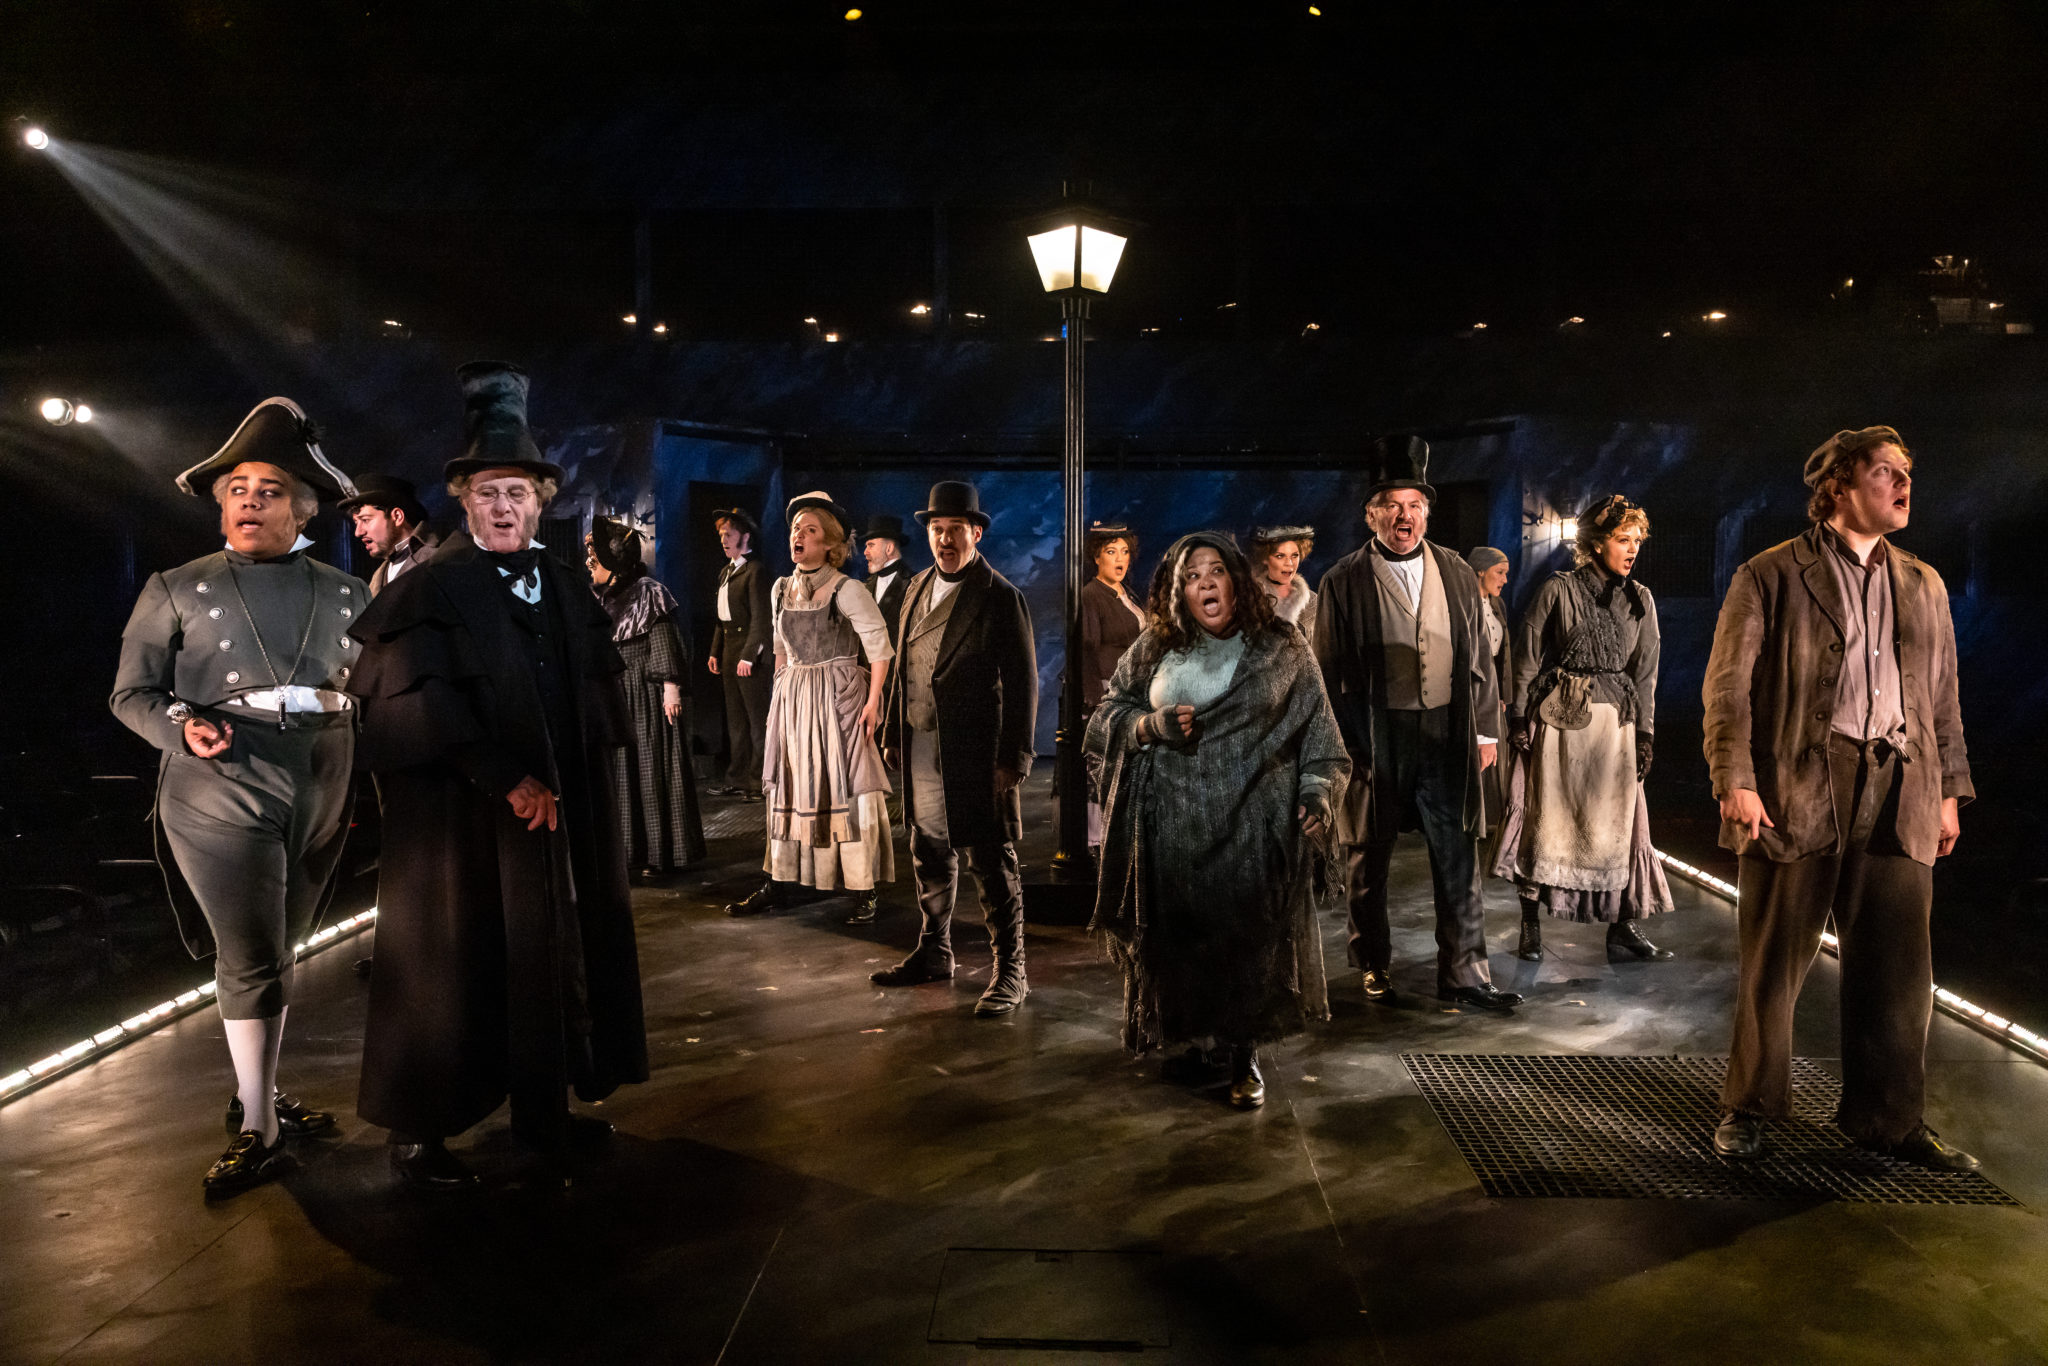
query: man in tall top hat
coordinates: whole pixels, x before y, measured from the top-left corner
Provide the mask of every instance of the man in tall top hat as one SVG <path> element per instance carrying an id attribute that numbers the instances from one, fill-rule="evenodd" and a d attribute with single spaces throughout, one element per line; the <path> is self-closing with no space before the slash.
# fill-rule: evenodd
<path id="1" fill-rule="evenodd" d="M 1477 842 L 1485 832 L 1482 774 L 1497 758 L 1498 685 L 1476 578 L 1461 558 L 1424 540 L 1434 492 L 1426 480 L 1428 445 L 1413 437 L 1382 438 L 1374 444 L 1366 518 L 1373 535 L 1366 546 L 1340 560 L 1321 580 L 1314 647 L 1355 774 L 1339 814 L 1339 834 L 1348 858 L 1351 962 L 1362 970 L 1367 999 L 1385 1000 L 1391 995 L 1387 873 L 1400 831 L 1420 827 L 1429 853 L 1435 902 L 1438 995 L 1457 1004 L 1492 1011 L 1511 1010 L 1521 998 L 1493 987 L 1487 955 Z"/>
<path id="2" fill-rule="evenodd" d="M 714 511 L 713 518 L 726 562 L 716 589 L 714 613 L 717 624 L 706 668 L 722 679 L 729 757 L 726 788 L 715 790 L 747 800 L 758 800 L 761 795 L 765 730 L 774 672 L 769 573 L 756 556 L 752 542 L 760 530 L 757 521 L 743 509 L 736 507 Z"/>
<path id="3" fill-rule="evenodd" d="M 989 522 L 973 484 L 948 481 L 933 485 L 926 509 L 915 514 L 926 529 L 935 565 L 912 578 L 899 628 L 883 723 L 885 757 L 891 767 L 905 770 L 905 805 L 923 919 L 917 948 L 901 963 L 871 975 L 880 986 L 903 986 L 950 979 L 955 967 L 950 933 L 962 851 L 979 884 L 995 962 L 989 985 L 974 1008 L 979 1017 L 1011 1013 L 1026 996 L 1022 881 L 1014 846 L 1022 829 L 1020 785 L 1033 762 L 1038 673 L 1029 614 L 1022 595 L 978 553 Z"/>
<path id="4" fill-rule="evenodd" d="M 867 585 L 893 635 L 899 621 L 911 577 L 903 561 L 903 547 L 907 540 L 902 518 L 892 514 L 879 514 L 870 518 L 862 543 L 863 553 L 869 572 Z"/>
<path id="5" fill-rule="evenodd" d="M 648 1075 L 640 985 L 615 787 L 616 748 L 629 736 L 612 625 L 579 564 L 545 553 L 533 533 L 564 472 L 541 456 L 526 426 L 527 375 L 503 362 L 472 362 L 459 370 L 469 435 L 463 452 L 444 467 L 449 492 L 463 507 L 468 529 L 389 587 L 353 628 L 363 652 L 350 686 L 363 710 L 360 765 L 377 775 L 386 818 L 380 870 L 378 947 L 365 1032 L 359 1114 L 391 1130 L 393 1165 L 416 1187 L 468 1185 L 474 1178 L 444 1145 L 510 1099 L 513 1132 L 565 1174 L 570 1157 L 611 1132 L 605 1122 L 568 1111 L 567 1092 L 592 1102 Z"/>
<path id="6" fill-rule="evenodd" d="M 1932 567 L 1887 540 L 1909 523 L 1913 460 L 1896 429 L 1877 426 L 1838 432 L 1807 457 L 1810 530 L 1751 558 L 1736 571 L 1720 612 L 1704 683 L 1704 746 L 1721 815 L 1721 844 L 1739 855 L 1739 971 L 1733 1036 L 1714 1148 L 1726 1158 L 1753 1158 L 1763 1151 L 1765 1121 L 1790 1115 L 1793 1019 L 1799 993 L 1829 921 L 1839 937 L 1842 1084 L 1835 1124 L 1860 1145 L 1939 1171 L 1972 1171 L 1978 1160 L 1942 1142 L 1924 1121 L 1925 1050 L 1932 1005 L 1930 926 L 1933 868 L 1959 838 L 1959 808 L 1975 798 L 1960 714 L 1955 635 L 1945 583 Z"/>
<path id="7" fill-rule="evenodd" d="M 219 451 L 177 477 L 183 492 L 217 500 L 226 548 L 149 578 L 125 630 L 111 707 L 120 720 L 162 752 L 154 818 L 157 850 L 184 941 L 195 958 L 215 954 L 215 992 L 238 1082 L 226 1121 L 233 1141 L 203 1179 L 209 1197 L 233 1194 L 273 1175 L 284 1161 L 284 1137 L 331 1128 L 332 1115 L 308 1109 L 276 1089 L 280 1051 L 296 952 L 329 897 L 347 829 L 355 735 L 353 704 L 344 691 L 358 652 L 348 630 L 368 599 L 361 581 L 308 557 L 302 532 L 321 500 L 355 493 L 354 485 L 323 454 L 311 422 L 290 398 L 271 398 L 256 407 Z"/>
<path id="8" fill-rule="evenodd" d="M 411 481 L 383 474 L 367 474 L 356 479 L 356 493 L 339 501 L 336 509 L 351 519 L 355 534 L 378 564 L 368 584 L 372 598 L 381 593 L 388 584 L 430 555 L 438 540 L 427 528 L 427 514 Z"/>

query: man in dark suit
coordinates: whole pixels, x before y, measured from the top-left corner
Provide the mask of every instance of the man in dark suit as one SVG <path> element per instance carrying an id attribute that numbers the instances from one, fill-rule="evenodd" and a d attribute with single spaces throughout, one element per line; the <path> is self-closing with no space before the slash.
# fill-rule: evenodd
<path id="1" fill-rule="evenodd" d="M 1878 426 L 1835 434 L 1807 459 L 1810 530 L 1753 558 L 1736 571 L 1721 609 L 1704 683 L 1704 747 L 1721 816 L 1721 844 L 1739 855 L 1739 971 L 1733 1037 L 1714 1146 L 1726 1158 L 1752 1158 L 1762 1151 L 1765 1120 L 1790 1115 L 1793 1014 L 1802 983 L 1830 918 L 1840 939 L 1842 1088 L 1835 1124 L 1862 1146 L 1938 1170 L 1971 1171 L 1977 1159 L 1943 1143 L 1924 1123 L 1925 1046 L 1932 1005 L 1930 925 L 1933 865 L 1959 838 L 1959 806 L 1975 797 L 1960 720 L 1955 636 L 1945 584 L 1931 567 L 1885 539 L 1909 521 L 1911 457 L 1895 429 Z"/>
<path id="2" fill-rule="evenodd" d="M 1374 538 L 1330 569 L 1320 586 L 1314 648 L 1355 771 L 1338 822 L 1348 859 L 1351 962 L 1361 969 L 1369 1001 L 1391 996 L 1388 873 L 1399 832 L 1420 826 L 1429 852 L 1435 900 L 1439 998 L 1478 1009 L 1506 1012 L 1522 999 L 1493 987 L 1487 955 L 1477 842 L 1485 832 L 1482 775 L 1497 759 L 1499 692 L 1477 579 L 1463 559 L 1424 540 L 1434 491 L 1426 481 L 1428 446 L 1417 437 L 1376 441 L 1366 516 Z"/>
<path id="3" fill-rule="evenodd" d="M 427 559 L 439 540 L 427 528 L 427 515 L 411 481 L 387 475 L 369 474 L 357 480 L 357 493 L 337 504 L 337 510 L 351 519 L 355 535 L 378 565 L 367 585 L 372 599 L 394 580 Z"/>
<path id="4" fill-rule="evenodd" d="M 902 548 L 906 538 L 901 517 L 884 514 L 871 517 L 863 543 L 863 552 L 869 572 L 867 585 L 894 637 L 908 590 L 910 575 L 902 557 Z"/>
<path id="5" fill-rule="evenodd" d="M 974 1009 L 977 1016 L 1001 1016 L 1014 1010 L 1027 995 L 1022 885 L 1014 843 L 1021 835 L 1020 785 L 1034 758 L 1037 674 L 1030 617 L 1022 595 L 977 552 L 988 523 L 973 485 L 949 481 L 933 485 L 926 509 L 915 514 L 926 529 L 935 564 L 910 582 L 900 625 L 883 724 L 885 761 L 905 773 L 904 795 L 923 922 L 917 947 L 903 962 L 871 975 L 880 986 L 902 986 L 951 979 L 955 967 L 949 929 L 956 898 L 961 849 L 980 886 L 995 961 L 990 983 Z"/>
<path id="6" fill-rule="evenodd" d="M 727 786 L 716 791 L 748 801 L 760 801 L 766 720 L 773 679 L 772 630 L 769 574 L 753 554 L 751 542 L 760 529 L 754 518 L 741 508 L 715 511 L 714 520 L 727 563 L 717 585 L 714 615 L 717 623 L 707 668 L 722 679 L 729 754 Z"/>

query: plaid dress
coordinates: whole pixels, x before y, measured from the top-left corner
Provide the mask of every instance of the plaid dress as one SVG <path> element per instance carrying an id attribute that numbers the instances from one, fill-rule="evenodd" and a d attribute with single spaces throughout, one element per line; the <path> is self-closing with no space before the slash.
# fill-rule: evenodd
<path id="1" fill-rule="evenodd" d="M 600 596 L 616 623 L 615 643 L 627 666 L 622 680 L 633 737 L 616 768 L 616 791 L 628 868 L 671 872 L 706 857 L 695 775 L 688 750 L 691 731 L 688 651 L 676 627 L 675 600 L 657 580 L 644 576 Z M 663 683 L 672 681 L 683 687 L 683 712 L 672 726 L 662 711 Z"/>

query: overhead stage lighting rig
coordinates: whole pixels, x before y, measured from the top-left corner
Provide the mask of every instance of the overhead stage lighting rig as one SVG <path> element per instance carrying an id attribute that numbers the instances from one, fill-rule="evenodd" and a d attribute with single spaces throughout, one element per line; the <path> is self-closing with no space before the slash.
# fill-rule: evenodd
<path id="1" fill-rule="evenodd" d="M 44 399 L 39 406 L 40 415 L 48 422 L 57 426 L 69 425 L 74 422 L 85 424 L 92 422 L 94 417 L 93 409 L 85 403 L 76 403 L 60 397 L 53 396 Z"/>
<path id="2" fill-rule="evenodd" d="M 30 150 L 39 152 L 44 151 L 49 147 L 51 140 L 45 129 L 25 116 L 17 116 L 12 122 L 17 135 L 22 144 Z"/>

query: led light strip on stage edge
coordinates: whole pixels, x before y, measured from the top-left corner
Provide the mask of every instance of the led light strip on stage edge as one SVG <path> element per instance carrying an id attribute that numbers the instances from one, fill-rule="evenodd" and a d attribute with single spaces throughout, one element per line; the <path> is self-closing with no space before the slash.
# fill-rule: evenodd
<path id="1" fill-rule="evenodd" d="M 2048 1039 L 1936 985 L 1932 988 L 1935 1004 L 1942 1012 L 1991 1037 L 2029 1055 L 2037 1061 L 2048 1063 Z M 1737 886 L 1658 850 L 1653 850 L 1658 860 L 1681 876 L 1736 903 L 1739 899 Z M 1839 944 L 1836 934 L 1822 932 L 1821 948 L 1839 958 Z M 4 1083 L 0 1083 L 0 1096 L 4 1096 Z"/>
<path id="2" fill-rule="evenodd" d="M 213 1001 L 217 984 L 211 980 L 158 1004 L 5 1077 L 0 1077 L 0 1105 L 82 1066 Z M 377 917 L 375 906 L 318 931 L 293 949 L 307 958 L 367 928 Z"/>

